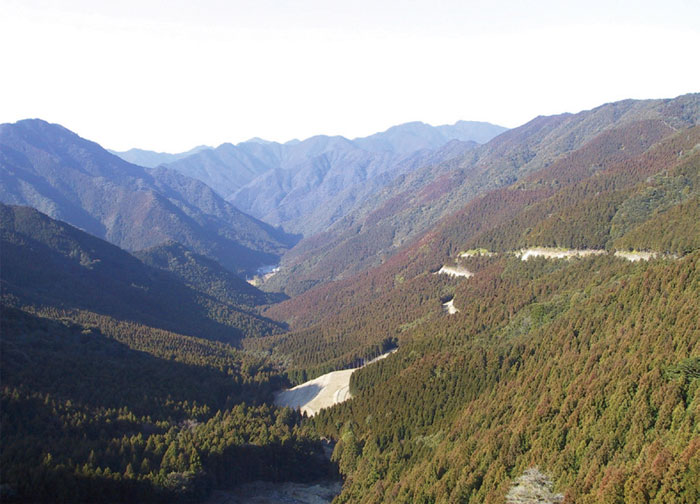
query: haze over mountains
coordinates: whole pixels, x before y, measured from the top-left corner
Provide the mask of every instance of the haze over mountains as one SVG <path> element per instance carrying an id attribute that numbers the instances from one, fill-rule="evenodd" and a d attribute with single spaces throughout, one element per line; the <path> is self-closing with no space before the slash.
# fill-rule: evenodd
<path id="1" fill-rule="evenodd" d="M 128 163 L 61 127 L 36 119 L 0 126 L 0 201 L 32 206 L 128 250 L 141 250 L 172 240 L 214 259 L 229 269 L 243 275 L 251 275 L 261 266 L 278 263 L 282 253 L 299 239 L 272 227 L 268 223 L 309 234 L 325 229 L 399 174 L 460 154 L 477 144 L 448 139 L 472 137 L 487 138 L 503 129 L 489 124 L 460 122 L 453 126 L 432 127 L 421 123 L 410 123 L 367 138 L 350 141 L 341 137 L 314 137 L 305 141 L 280 144 L 255 139 L 236 146 L 225 144 L 216 149 L 201 148 L 168 166 L 143 167 Z M 233 190 L 232 179 L 239 189 L 232 205 L 219 195 Z M 239 211 L 238 206 L 266 218 L 266 224 Z M 135 159 L 144 152 L 132 151 L 124 157 Z M 151 160 L 164 159 L 160 154 L 152 153 Z M 359 145 L 376 150 L 370 153 Z"/>
<path id="2" fill-rule="evenodd" d="M 460 121 L 455 124 L 434 127 L 420 122 L 407 123 L 367 137 L 351 140 L 338 136 L 317 136 L 301 141 L 291 141 L 284 144 L 255 139 L 235 145 L 227 143 L 213 149 L 205 149 L 177 161 L 168 162 L 167 166 L 207 184 L 240 209 L 270 224 L 283 226 L 287 231 L 309 235 L 323 230 L 396 176 L 431 162 L 436 162 L 458 154 L 478 143 L 484 143 L 506 129 L 488 123 Z M 444 149 L 453 139 L 462 142 Z"/>
<path id="3" fill-rule="evenodd" d="M 130 163 L 145 167 L 153 168 L 162 164 L 170 163 L 194 154 L 206 149 L 211 149 L 207 146 L 199 146 L 185 152 L 172 154 L 171 153 L 155 152 L 138 148 L 134 148 L 121 152 L 108 149 L 109 152 L 121 158 Z"/>
<path id="4" fill-rule="evenodd" d="M 62 127 L 39 120 L 25 120 L 17 123 L 0 125 L 0 202 L 32 206 L 55 218 L 61 219 L 128 250 L 139 250 L 174 240 L 215 259 L 228 269 L 241 273 L 250 272 L 263 265 L 277 262 L 280 255 L 294 243 L 295 238 L 241 212 L 201 182 L 164 167 L 146 168 L 128 163 L 108 152 L 95 143 L 83 139 Z"/>
<path id="5" fill-rule="evenodd" d="M 2 332 L 0 491 L 19 502 L 202 502 L 212 494 L 255 481 L 313 483 L 343 476 L 337 503 L 500 503 L 530 502 L 696 504 L 700 496 L 700 93 L 670 99 L 624 100 L 577 113 L 537 118 L 481 144 L 457 139 L 434 146 L 435 128 L 412 124 L 371 137 L 366 148 L 337 136 L 279 145 L 256 139 L 230 148 L 231 159 L 250 161 L 286 149 L 297 154 L 293 166 L 262 171 L 235 192 L 292 229 L 322 230 L 301 240 L 243 213 L 206 184 L 166 166 L 146 168 L 128 163 L 58 126 L 35 120 L 0 126 L 0 199 L 41 208 L 0 204 Z M 310 417 L 274 406 L 273 393 L 330 372 L 351 368 L 392 348 L 396 352 L 351 374 L 347 399 Z M 238 277 L 281 257 L 281 268 L 257 289 Z M 102 239 L 128 244 L 130 253 Z M 241 162 L 250 173 L 264 166 Z"/>

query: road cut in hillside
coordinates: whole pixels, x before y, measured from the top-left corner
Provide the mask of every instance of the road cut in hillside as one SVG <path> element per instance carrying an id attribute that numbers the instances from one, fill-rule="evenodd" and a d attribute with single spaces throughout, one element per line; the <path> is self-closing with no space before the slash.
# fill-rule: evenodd
<path id="1" fill-rule="evenodd" d="M 523 249 L 516 253 L 524 261 L 532 257 L 543 257 L 553 259 L 559 259 L 563 258 L 567 259 L 575 257 L 584 257 L 594 255 L 600 255 L 608 253 L 604 250 L 600 249 L 568 249 L 544 247 L 531 247 L 533 248 Z"/>
<path id="2" fill-rule="evenodd" d="M 575 257 L 582 257 L 607 254 L 607 251 L 600 249 L 572 249 L 544 247 L 530 247 L 532 248 L 522 249 L 515 254 L 524 261 L 532 257 L 542 257 L 550 259 L 567 259 Z M 613 256 L 633 262 L 640 261 L 648 261 L 652 259 L 664 255 L 651 251 L 636 251 L 632 252 L 626 251 L 615 251 Z"/>
<path id="3" fill-rule="evenodd" d="M 353 368 L 328 373 L 290 389 L 277 393 L 274 401 L 276 405 L 299 409 L 309 416 L 313 416 L 321 410 L 339 403 L 351 398 L 349 387 L 350 378 L 353 372 L 360 368 Z M 393 349 L 366 363 L 368 365 L 384 358 L 397 350 Z"/>
<path id="4" fill-rule="evenodd" d="M 442 266 L 440 270 L 437 271 L 437 274 L 446 274 L 450 276 L 459 277 L 463 277 L 468 278 L 474 275 L 473 273 L 466 269 L 458 266 Z"/>
<path id="5" fill-rule="evenodd" d="M 617 257 L 623 258 L 633 262 L 640 261 L 649 261 L 657 256 L 657 252 L 634 252 L 620 251 L 616 251 L 614 255 Z"/>

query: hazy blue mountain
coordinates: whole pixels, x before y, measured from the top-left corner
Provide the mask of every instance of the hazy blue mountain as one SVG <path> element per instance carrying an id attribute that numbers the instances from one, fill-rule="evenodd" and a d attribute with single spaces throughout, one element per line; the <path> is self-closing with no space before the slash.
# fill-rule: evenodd
<path id="1" fill-rule="evenodd" d="M 225 198 L 231 197 L 235 191 L 259 175 L 280 165 L 282 154 L 282 148 L 279 144 L 250 141 L 236 145 L 225 143 L 214 149 L 205 149 L 195 154 L 166 165 L 179 172 L 204 182 Z"/>
<path id="2" fill-rule="evenodd" d="M 231 199 L 239 189 L 266 172 L 277 169 L 289 169 L 314 157 L 332 151 L 344 151 L 358 149 L 352 142 L 342 137 L 316 136 L 306 140 L 282 144 L 267 141 L 257 138 L 238 144 L 225 143 L 214 149 L 205 149 L 195 154 L 168 164 L 168 167 L 201 181 L 213 188 L 226 199 Z"/>
<path id="3" fill-rule="evenodd" d="M 67 222 L 128 250 L 140 250 L 173 240 L 183 244 L 195 251 L 215 259 L 228 269 L 241 273 L 253 271 L 262 265 L 274 263 L 293 241 L 291 237 L 241 212 L 200 181 L 187 177 L 176 171 L 161 167 L 150 169 L 131 164 L 111 154 L 95 143 L 81 138 L 63 127 L 38 120 L 27 120 L 0 126 L 0 202 L 32 206 L 53 217 Z"/>
<path id="4" fill-rule="evenodd" d="M 354 143 L 366 150 L 373 152 L 384 151 L 407 154 L 422 149 L 437 149 L 451 140 L 472 141 L 479 143 L 485 143 L 508 129 L 503 127 L 484 122 L 459 121 L 453 125 L 432 126 L 422 122 L 412 122 L 392 127 L 385 131 L 367 137 L 354 139 Z"/>
<path id="5" fill-rule="evenodd" d="M 454 139 L 471 146 L 470 142 L 484 142 L 506 129 L 486 123 L 460 121 L 454 125 L 432 126 L 418 122 L 401 125 L 365 138 L 350 140 L 341 136 L 318 135 L 302 141 L 296 140 L 281 144 L 256 138 L 238 145 L 224 144 L 215 149 L 205 150 L 167 165 L 209 185 L 243 211 L 272 224 L 284 226 L 288 230 L 307 235 L 324 229 L 390 180 L 394 176 L 419 167 L 420 159 L 433 156 L 427 151 L 436 151 Z M 444 154 L 436 157 L 443 161 Z"/>
<path id="6" fill-rule="evenodd" d="M 424 149 L 407 154 L 384 152 L 374 153 L 359 149 L 333 150 L 312 158 L 290 169 L 275 169 L 265 173 L 237 191 L 230 200 L 237 206 L 273 225 L 281 225 L 289 231 L 309 236 L 326 230 L 335 222 L 359 206 L 370 196 L 382 188 L 397 176 L 431 164 L 438 163 L 461 154 L 476 147 L 477 143 L 454 140 L 436 150 Z"/>
<path id="7" fill-rule="evenodd" d="M 166 163 L 170 163 L 194 154 L 203 150 L 212 148 L 211 147 L 202 145 L 181 153 L 174 153 L 156 152 L 148 150 L 133 148 L 126 151 L 116 151 L 108 149 L 109 152 L 133 164 L 146 167 L 155 167 Z"/>

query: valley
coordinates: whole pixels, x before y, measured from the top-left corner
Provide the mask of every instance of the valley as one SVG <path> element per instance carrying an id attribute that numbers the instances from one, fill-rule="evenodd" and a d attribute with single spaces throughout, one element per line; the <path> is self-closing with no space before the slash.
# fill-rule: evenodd
<path id="1" fill-rule="evenodd" d="M 406 123 L 366 137 L 317 136 L 281 144 L 258 139 L 172 155 L 138 150 L 112 153 L 58 125 L 36 119 L 0 125 L 1 449 L 0 497 L 6 502 L 278 502 L 499 504 L 531 501 L 592 504 L 633 502 L 691 504 L 700 497 L 700 98 L 698 93 L 670 99 L 626 100 L 571 114 L 540 116 L 512 130 L 463 121 L 447 126 Z"/>
<path id="2" fill-rule="evenodd" d="M 277 263 L 272 265 L 265 265 L 258 268 L 255 273 L 252 277 L 247 277 L 246 280 L 249 283 L 254 286 L 259 286 L 271 278 L 279 271 L 280 267 Z"/>

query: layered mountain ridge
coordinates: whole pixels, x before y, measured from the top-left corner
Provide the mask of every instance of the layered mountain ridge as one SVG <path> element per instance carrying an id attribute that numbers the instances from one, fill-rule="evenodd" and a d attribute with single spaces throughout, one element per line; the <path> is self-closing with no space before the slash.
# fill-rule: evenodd
<path id="1" fill-rule="evenodd" d="M 327 231 L 306 238 L 284 255 L 282 269 L 266 281 L 267 288 L 285 289 L 293 297 L 267 307 L 282 298 L 256 290 L 211 258 L 173 240 L 131 254 L 28 207 L 0 206 L 2 314 L 2 491 L 21 501 L 203 501 L 213 492 L 258 479 L 295 481 L 334 476 L 319 440 L 330 440 L 331 462 L 344 478 L 336 503 L 470 503 L 536 502 L 694 504 L 700 499 L 700 114 L 700 93 L 667 100 L 626 100 L 579 113 L 537 118 L 478 147 L 454 140 L 407 169 L 338 218 Z M 62 166 L 70 180 L 51 179 L 56 191 L 68 194 L 76 173 L 131 192 L 158 186 L 158 196 L 215 216 L 229 204 L 203 184 L 163 167 L 147 171 L 126 163 L 124 180 L 68 142 L 33 152 L 25 145 L 44 145 L 41 128 L 23 133 L 24 151 L 5 149 L 7 185 L 24 155 L 42 166 Z M 354 367 L 392 347 L 396 352 L 353 373 L 345 400 L 308 418 L 273 405 L 272 392 L 329 372 Z M 318 148 L 345 146 L 344 139 L 326 137 Z M 344 153 L 320 153 L 327 163 Z M 25 175 L 16 185 L 37 181 Z"/>
<path id="2" fill-rule="evenodd" d="M 539 467 L 557 499 L 542 502 L 695 502 L 699 497 L 700 439 L 697 431 L 700 394 L 700 274 L 700 134 L 698 111 L 678 123 L 646 117 L 601 128 L 579 147 L 501 187 L 482 193 L 375 267 L 305 292 L 271 308 L 267 314 L 290 323 L 292 331 L 246 344 L 274 350 L 295 363 L 287 372 L 300 382 L 378 354 L 387 344 L 398 344 L 398 352 L 352 375 L 350 389 L 353 399 L 318 413 L 313 422 L 320 434 L 339 440 L 333 455 L 346 479 L 339 502 L 507 502 L 521 476 Z M 554 252 L 540 255 L 523 253 L 525 248 Z M 470 273 L 458 276 L 441 273 L 457 270 Z"/>
<path id="3" fill-rule="evenodd" d="M 51 216 L 68 222 L 128 250 L 144 249 L 172 240 L 182 243 L 197 252 L 210 256 L 232 271 L 240 273 L 252 272 L 260 266 L 277 262 L 280 256 L 296 239 L 241 212 L 201 182 L 164 167 L 149 169 L 128 163 L 60 126 L 36 120 L 0 125 L 0 202 L 32 206 Z"/>
<path id="4" fill-rule="evenodd" d="M 167 166 L 204 182 L 240 209 L 266 222 L 306 236 L 322 231 L 399 174 L 405 173 L 427 163 L 441 161 L 452 155 L 459 155 L 454 146 L 446 148 L 447 144 L 456 140 L 464 151 L 503 132 L 504 128 L 487 123 L 460 121 L 455 124 L 434 127 L 421 122 L 407 123 L 367 137 L 350 140 L 340 136 L 318 135 L 302 141 L 281 143 L 252 140 L 235 145 L 228 143 L 213 149 L 205 150 L 171 163 Z"/>
<path id="5" fill-rule="evenodd" d="M 431 164 L 397 177 L 357 208 L 338 221 L 325 232 L 302 240 L 283 260 L 280 272 L 271 279 L 266 288 L 275 290 L 283 287 L 288 294 L 296 294 L 327 280 L 347 277 L 370 266 L 376 266 L 436 224 L 441 218 L 456 212 L 481 192 L 506 186 L 529 174 L 562 161 L 567 154 L 596 139 L 601 133 L 637 123 L 638 144 L 648 146 L 662 137 L 696 124 L 700 109 L 700 94 L 690 94 L 667 100 L 629 100 L 603 105 L 592 110 L 578 113 L 536 118 L 522 126 L 503 133 L 486 144 L 440 163 Z M 596 169 L 593 161 L 589 168 Z"/>
<path id="6" fill-rule="evenodd" d="M 116 151 L 108 148 L 108 151 L 113 154 L 130 163 L 149 168 L 153 168 L 162 164 L 171 163 L 199 152 L 206 149 L 210 149 L 212 147 L 202 145 L 181 153 L 174 153 L 156 152 L 137 148 L 133 148 L 126 151 Z"/>

